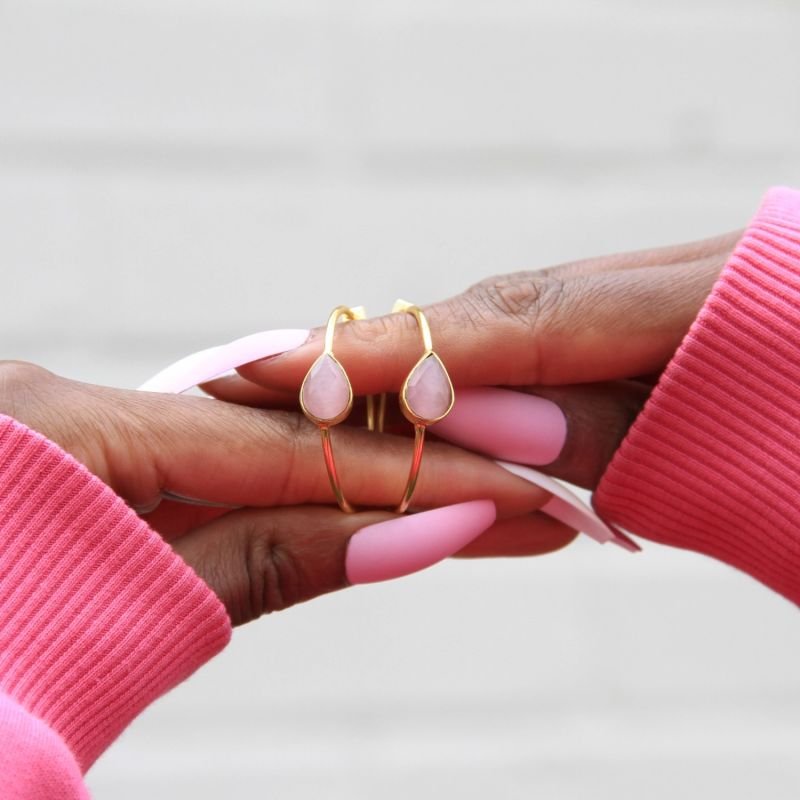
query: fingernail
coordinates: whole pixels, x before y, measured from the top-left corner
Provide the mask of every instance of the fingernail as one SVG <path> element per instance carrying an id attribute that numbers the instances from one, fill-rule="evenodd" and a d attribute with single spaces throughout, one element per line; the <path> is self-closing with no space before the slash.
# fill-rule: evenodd
<path id="1" fill-rule="evenodd" d="M 496 509 L 492 500 L 475 500 L 404 516 L 365 527 L 352 536 L 348 546 L 345 563 L 347 578 L 352 585 L 390 580 L 422 570 L 456 553 L 490 527 L 496 519 Z"/>
<path id="2" fill-rule="evenodd" d="M 299 349 L 304 346 L 319 338 L 319 332 L 316 330 L 305 330 L 303 338 L 291 347 L 287 347 L 279 352 L 265 354 L 251 360 L 260 364 L 267 363 L 271 363 L 278 360 L 285 355 Z"/>
<path id="3" fill-rule="evenodd" d="M 600 543 L 614 540 L 614 533 L 577 495 L 555 479 L 529 467 L 520 464 L 498 461 L 499 466 L 508 471 L 551 493 L 552 497 L 542 506 L 541 510 L 576 530 L 585 533 Z"/>
<path id="4" fill-rule="evenodd" d="M 539 509 L 576 530 L 586 534 L 600 543 L 612 543 L 632 553 L 640 552 L 641 548 L 632 540 L 620 531 L 606 524 L 590 509 L 582 504 L 574 503 L 555 495 Z"/>
<path id="5" fill-rule="evenodd" d="M 251 361 L 276 358 L 300 347 L 310 338 L 311 331 L 307 329 L 284 329 L 260 332 L 239 339 L 227 345 L 233 360 L 239 362 L 234 366 L 240 366 Z"/>
<path id="6" fill-rule="evenodd" d="M 197 352 L 183 358 L 167 367 L 140 386 L 138 390 L 168 393 L 181 393 L 201 383 L 207 382 L 232 369 L 258 359 L 276 356 L 297 348 L 307 341 L 311 332 L 306 329 L 284 329 L 264 331 L 247 336 L 226 344 Z"/>
<path id="7" fill-rule="evenodd" d="M 611 542 L 631 552 L 637 552 L 642 549 L 632 540 L 616 528 L 608 525 L 585 503 L 573 492 L 556 479 L 523 465 L 498 461 L 499 466 L 516 475 L 550 492 L 552 497 L 540 510 L 576 530 L 586 534 L 600 543 Z"/>
<path id="8" fill-rule="evenodd" d="M 441 438 L 460 446 L 504 460 L 535 465 L 544 465 L 553 462 L 563 449 L 567 432 L 566 419 L 561 409 L 550 400 L 516 391 L 483 387 L 457 389 L 454 405 L 448 416 L 431 427 L 431 431 Z"/>
<path id="9" fill-rule="evenodd" d="M 613 543 L 626 550 L 632 553 L 637 553 L 642 551 L 642 548 L 631 538 L 616 526 L 612 524 L 608 524 L 614 535 Z"/>

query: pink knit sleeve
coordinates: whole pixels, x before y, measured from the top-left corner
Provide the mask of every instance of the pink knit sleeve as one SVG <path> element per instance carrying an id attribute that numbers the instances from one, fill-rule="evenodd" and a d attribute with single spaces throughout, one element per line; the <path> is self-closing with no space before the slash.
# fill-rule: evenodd
<path id="1" fill-rule="evenodd" d="M 708 300 L 608 468 L 594 496 L 594 505 L 604 518 L 628 530 L 663 543 L 708 554 L 754 576 L 794 602 L 800 604 L 800 193 L 784 187 L 770 190 L 723 271 Z"/>
<path id="2" fill-rule="evenodd" d="M 34 800 L 88 797 L 81 775 L 145 706 L 184 679 L 224 647 L 230 637 L 230 623 L 222 603 L 179 557 L 104 484 L 52 443 L 13 420 L 0 416 L 0 783 L 0 796 L 6 800 Z"/>

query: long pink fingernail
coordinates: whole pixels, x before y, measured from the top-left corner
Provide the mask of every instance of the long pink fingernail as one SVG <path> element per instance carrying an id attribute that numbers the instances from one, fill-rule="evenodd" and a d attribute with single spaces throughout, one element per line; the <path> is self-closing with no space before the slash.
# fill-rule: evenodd
<path id="1" fill-rule="evenodd" d="M 201 383 L 207 382 L 230 370 L 257 359 L 273 357 L 298 348 L 309 338 L 311 331 L 304 329 L 280 329 L 265 331 L 246 336 L 229 343 L 194 353 L 181 359 L 162 370 L 139 387 L 141 391 L 169 393 L 181 393 Z"/>
<path id="2" fill-rule="evenodd" d="M 567 433 L 566 418 L 560 408 L 550 400 L 520 392 L 486 387 L 456 389 L 455 403 L 449 415 L 431 427 L 431 431 L 443 439 L 469 449 L 509 461 L 535 465 L 549 464 L 557 458 L 563 448 Z"/>
<path id="3" fill-rule="evenodd" d="M 490 527 L 496 519 L 496 505 L 490 500 L 475 500 L 399 517 L 363 528 L 350 539 L 345 560 L 347 578 L 352 585 L 390 580 L 424 569 L 456 553 Z"/>

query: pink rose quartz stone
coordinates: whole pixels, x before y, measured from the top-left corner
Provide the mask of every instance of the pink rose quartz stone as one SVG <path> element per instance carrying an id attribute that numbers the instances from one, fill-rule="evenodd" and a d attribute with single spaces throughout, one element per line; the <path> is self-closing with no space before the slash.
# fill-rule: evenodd
<path id="1" fill-rule="evenodd" d="M 437 357 L 433 355 L 429 355 L 420 363 L 416 366 L 407 381 L 405 396 L 409 408 L 417 417 L 427 420 L 435 420 L 443 416 L 448 410 L 452 402 L 452 388 L 445 369 Z"/>
<path id="2" fill-rule="evenodd" d="M 346 411 L 350 398 L 349 382 L 341 366 L 329 354 L 323 354 L 312 367 L 302 387 L 302 397 L 303 405 L 310 414 L 321 420 L 331 420 L 336 418 Z"/>

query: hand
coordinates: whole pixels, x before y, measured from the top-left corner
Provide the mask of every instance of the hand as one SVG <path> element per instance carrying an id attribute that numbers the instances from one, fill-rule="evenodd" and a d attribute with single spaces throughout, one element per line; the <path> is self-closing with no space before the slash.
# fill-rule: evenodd
<path id="1" fill-rule="evenodd" d="M 593 259 L 542 270 L 486 279 L 457 297 L 425 307 L 436 346 L 457 388 L 456 406 L 450 416 L 430 430 L 440 436 L 492 456 L 541 465 L 549 474 L 593 490 L 619 444 L 701 308 L 740 235 L 735 233 L 702 242 Z M 396 392 L 421 352 L 416 322 L 404 313 L 343 325 L 336 335 L 337 356 L 344 365 L 358 394 Z M 282 356 L 241 367 L 240 375 L 213 381 L 202 388 L 218 398 L 253 405 L 293 408 L 299 383 L 320 349 L 320 329 L 306 345 Z M 548 401 L 557 405 L 566 417 L 566 432 L 556 447 L 537 447 L 537 420 L 551 417 Z M 510 406 L 506 394 L 463 387 L 514 387 L 516 396 Z"/>
<path id="2" fill-rule="evenodd" d="M 235 624 L 245 622 L 262 614 L 346 586 L 345 557 L 349 539 L 363 527 L 394 518 L 394 514 L 376 510 L 345 516 L 337 508 L 309 506 L 332 502 L 316 428 L 297 413 L 259 411 L 205 398 L 153 394 L 89 385 L 61 378 L 31 364 L 0 361 L 0 411 L 44 435 L 80 461 L 142 515 L 222 598 Z M 530 553 L 540 552 L 564 545 L 575 533 L 555 525 L 545 530 L 535 526 L 530 515 L 546 498 L 546 494 L 484 459 L 451 446 L 432 444 L 427 453 L 414 502 L 424 509 L 487 497 L 495 502 L 499 523 L 483 535 L 498 543 L 508 536 L 510 518 L 534 531 L 530 537 L 516 530 L 515 541 L 525 537 Z M 352 427 L 336 431 L 337 456 L 350 498 L 360 506 L 389 507 L 398 500 L 410 458 L 408 443 L 399 437 L 374 435 Z M 161 499 L 164 492 L 227 506 L 212 508 Z"/>

